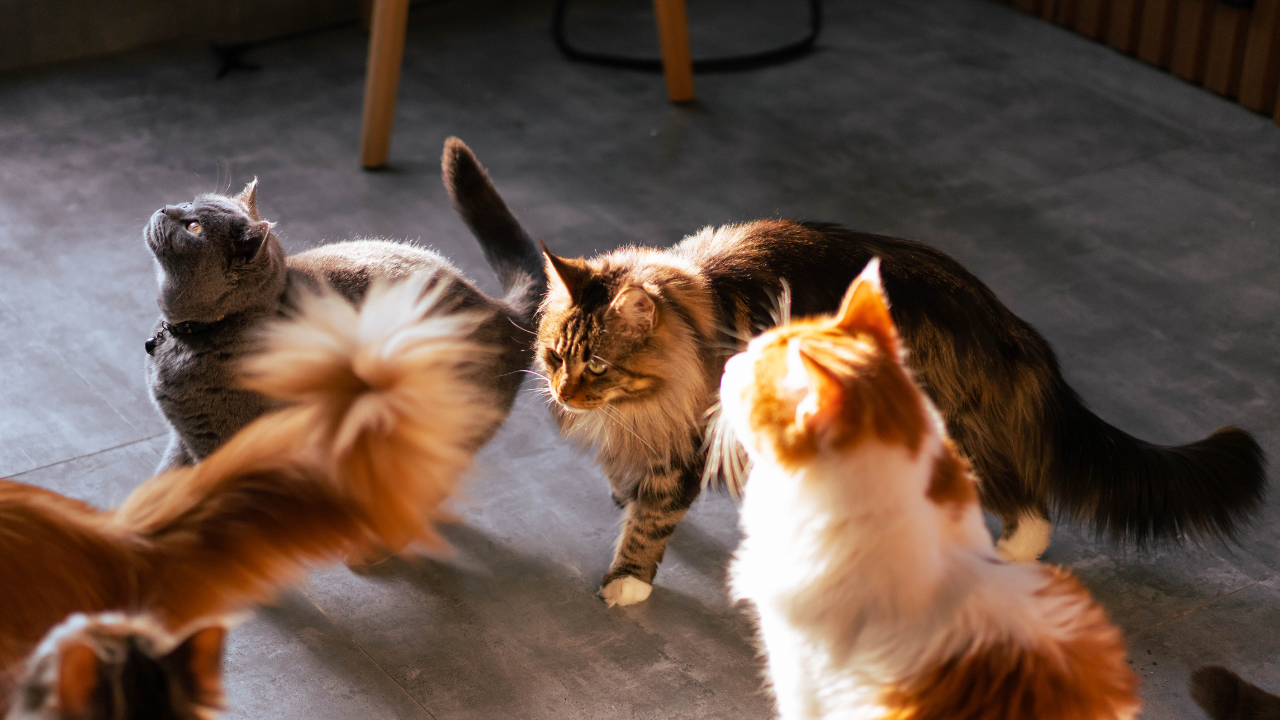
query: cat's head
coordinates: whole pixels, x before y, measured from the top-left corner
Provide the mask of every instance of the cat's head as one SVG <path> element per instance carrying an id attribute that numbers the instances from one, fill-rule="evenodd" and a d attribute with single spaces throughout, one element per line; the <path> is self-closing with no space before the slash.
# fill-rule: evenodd
<path id="1" fill-rule="evenodd" d="M 929 420 L 923 398 L 903 366 L 901 346 L 880 281 L 878 259 L 873 259 L 849 288 L 836 315 L 803 319 L 773 329 L 751 340 L 746 350 L 729 360 L 721 382 L 722 416 L 753 457 L 764 456 L 785 467 L 797 467 L 824 451 L 843 450 L 869 438 L 902 445 L 914 452 L 920 448 Z"/>
<path id="2" fill-rule="evenodd" d="M 226 315 L 266 306 L 274 307 L 284 287 L 285 277 L 284 252 L 271 231 L 273 224 L 260 218 L 257 209 L 257 179 L 234 197 L 212 194 L 200 195 L 190 202 L 162 207 L 153 214 L 144 230 L 145 243 L 155 256 L 160 293 L 158 301 L 165 319 L 173 323 L 192 321 L 210 323 Z"/>
<path id="3" fill-rule="evenodd" d="M 175 638 L 151 617 L 107 613 L 98 615 L 75 614 L 47 634 L 27 664 L 26 673 L 17 690 L 6 720 L 131 720 L 144 717 L 159 720 L 212 720 L 223 703 L 221 660 L 225 628 L 215 625 L 196 630 L 183 638 Z"/>
<path id="4" fill-rule="evenodd" d="M 626 262 L 612 256 L 590 260 L 559 258 L 544 249 L 549 289 L 542 306 L 537 338 L 536 359 L 546 378 L 551 396 L 570 412 L 585 412 L 607 405 L 646 399 L 663 389 L 670 359 L 666 356 L 674 336 L 687 328 L 676 316 L 660 284 L 638 274 L 639 263 Z"/>

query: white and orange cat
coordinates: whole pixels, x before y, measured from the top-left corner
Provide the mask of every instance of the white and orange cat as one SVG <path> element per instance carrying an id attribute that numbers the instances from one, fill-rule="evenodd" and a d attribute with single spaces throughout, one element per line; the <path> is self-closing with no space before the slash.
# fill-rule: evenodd
<path id="1" fill-rule="evenodd" d="M 744 536 L 730 571 L 734 596 L 754 603 L 780 717 L 915 720 L 1117 720 L 1134 718 L 1139 706 L 1124 641 L 1103 610 L 1073 578 L 1046 565 L 1002 563 L 985 526 L 972 473 L 947 436 L 937 412 L 903 365 L 903 353 L 880 283 L 877 260 L 873 260 L 851 286 L 836 316 L 797 321 L 762 334 L 728 364 L 721 385 L 722 415 L 745 446 L 753 463 L 740 515 Z"/>

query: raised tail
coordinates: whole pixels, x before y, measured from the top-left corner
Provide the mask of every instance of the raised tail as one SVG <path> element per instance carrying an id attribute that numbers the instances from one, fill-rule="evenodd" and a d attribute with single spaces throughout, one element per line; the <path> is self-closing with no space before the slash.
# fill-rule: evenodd
<path id="1" fill-rule="evenodd" d="M 425 293 L 420 282 L 372 288 L 359 311 L 333 293 L 300 298 L 298 316 L 270 327 L 263 337 L 264 351 L 245 364 L 246 387 L 292 403 L 284 409 L 255 420 L 198 465 L 158 476 L 139 487 L 114 514 L 113 522 L 140 535 L 145 540 L 149 581 L 143 607 L 160 612 L 173 627 L 270 598 L 283 586 L 296 581 L 310 564 L 341 559 L 377 546 L 397 551 L 414 540 L 437 541 L 433 524 L 471 458 L 473 437 L 494 421 L 493 410 L 467 375 L 467 366 L 489 352 L 466 338 L 485 317 L 446 313 L 443 284 Z"/>
<path id="2" fill-rule="evenodd" d="M 499 276 L 507 303 L 511 305 L 531 328 L 534 313 L 546 292 L 546 279 L 542 256 L 538 248 L 504 203 L 486 172 L 463 141 L 451 136 L 445 143 L 442 160 L 443 181 L 457 211 L 481 245 L 487 261 Z"/>
<path id="3" fill-rule="evenodd" d="M 1114 427 L 1092 413 L 1070 388 L 1061 383 L 1056 401 L 1049 404 L 1045 426 L 1055 433 L 1052 462 L 1047 465 L 1045 490 L 1059 512 L 1080 521 L 1093 524 L 1097 531 L 1116 540 L 1130 540 L 1140 545 L 1157 539 L 1176 539 L 1186 536 L 1232 538 L 1238 528 L 1256 512 L 1264 498 L 1267 483 L 1265 454 L 1250 433 L 1234 427 L 1223 427 L 1201 441 L 1179 446 L 1163 446 L 1142 441 Z"/>
<path id="4" fill-rule="evenodd" d="M 1210 665 L 1202 667 L 1193 674 L 1190 683 L 1190 696 L 1213 720 L 1280 720 L 1280 697 L 1268 693 L 1245 681 L 1233 672 L 1223 667 Z"/>

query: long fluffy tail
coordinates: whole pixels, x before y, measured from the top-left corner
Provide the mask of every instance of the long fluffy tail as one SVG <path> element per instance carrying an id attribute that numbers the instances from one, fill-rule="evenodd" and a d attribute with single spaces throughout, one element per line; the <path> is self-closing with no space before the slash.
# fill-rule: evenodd
<path id="1" fill-rule="evenodd" d="M 533 315 L 545 295 L 546 279 L 542 256 L 539 249 L 505 205 L 486 172 L 463 141 L 451 136 L 445 143 L 442 160 L 443 181 L 457 211 L 481 245 L 487 261 L 499 276 L 507 302 L 514 307 L 531 327 Z"/>
<path id="2" fill-rule="evenodd" d="M 138 488 L 114 514 L 113 523 L 139 534 L 146 542 L 147 593 L 140 606 L 162 613 L 172 626 L 270 598 L 281 586 L 296 580 L 307 566 L 380 546 L 396 551 L 415 540 L 436 541 L 433 522 L 471 459 L 472 438 L 495 419 L 491 404 L 467 377 L 466 366 L 489 351 L 466 340 L 483 317 L 445 313 L 443 284 L 424 294 L 421 282 L 372 289 L 359 312 L 334 293 L 304 297 L 297 317 L 270 327 L 264 337 L 265 351 L 245 365 L 246 386 L 292 404 L 254 422 L 198 465 L 156 477 Z"/>
<path id="3" fill-rule="evenodd" d="M 1141 544 L 1152 539 L 1190 535 L 1232 537 L 1239 524 L 1251 516 L 1261 504 L 1266 488 L 1265 454 L 1249 432 L 1232 427 L 1222 428 L 1199 442 L 1173 447 L 1152 444 L 1133 437 L 1095 416 L 1063 382 L 1047 410 L 1046 427 L 1057 436 L 1051 444 L 1055 457 L 1047 472 L 1058 477 L 1045 487 L 1058 510 L 1076 519 L 1093 523 L 1097 530 L 1116 539 L 1129 539 Z"/>
<path id="4" fill-rule="evenodd" d="M 1223 667 L 1210 665 L 1202 667 L 1193 674 L 1190 683 L 1190 696 L 1214 720 L 1280 720 L 1280 697 L 1268 693 L 1245 681 L 1233 672 Z"/>

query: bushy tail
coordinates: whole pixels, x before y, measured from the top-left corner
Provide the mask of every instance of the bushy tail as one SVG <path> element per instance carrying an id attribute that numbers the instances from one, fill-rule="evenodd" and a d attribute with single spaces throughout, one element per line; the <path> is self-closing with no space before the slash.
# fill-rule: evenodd
<path id="1" fill-rule="evenodd" d="M 1045 488 L 1059 511 L 1077 520 L 1092 523 L 1099 532 L 1118 540 L 1130 540 L 1142 544 L 1153 539 L 1174 539 L 1185 535 L 1228 538 L 1260 507 L 1266 491 L 1266 459 L 1261 447 L 1247 431 L 1231 427 L 1222 428 L 1200 441 L 1180 446 L 1162 446 L 1136 439 L 1095 416 L 1063 382 L 1058 401 L 1049 408 L 1048 425 L 1057 436 L 1051 446 L 1056 458 L 1047 473 L 1058 475 Z"/>
<path id="2" fill-rule="evenodd" d="M 1190 683 L 1190 696 L 1214 720 L 1280 720 L 1280 697 L 1272 695 L 1245 681 L 1232 671 L 1219 666 L 1205 666 L 1193 673 Z"/>
<path id="3" fill-rule="evenodd" d="M 371 289 L 359 312 L 334 293 L 303 297 L 296 317 L 270 327 L 264 337 L 265 351 L 245 364 L 246 387 L 292 403 L 253 422 L 198 465 L 161 475 L 140 486 L 114 514 L 114 523 L 140 534 L 148 546 L 145 555 L 150 575 L 143 607 L 161 612 L 172 626 L 272 597 L 281 586 L 295 581 L 309 564 L 339 559 L 377 546 L 397 551 L 414 540 L 437 541 L 433 525 L 461 473 L 470 465 L 473 437 L 494 421 L 492 406 L 467 377 L 466 366 L 487 352 L 466 339 L 484 317 L 449 314 L 437 306 L 445 291 L 443 284 L 424 294 L 420 282 Z"/>
<path id="4" fill-rule="evenodd" d="M 542 256 L 539 249 L 505 205 L 485 171 L 465 143 L 456 137 L 446 139 L 442 160 L 443 181 L 457 211 L 481 245 L 487 261 L 499 276 L 507 302 L 512 305 L 531 328 L 533 315 L 541 302 L 546 289 L 546 279 Z"/>

